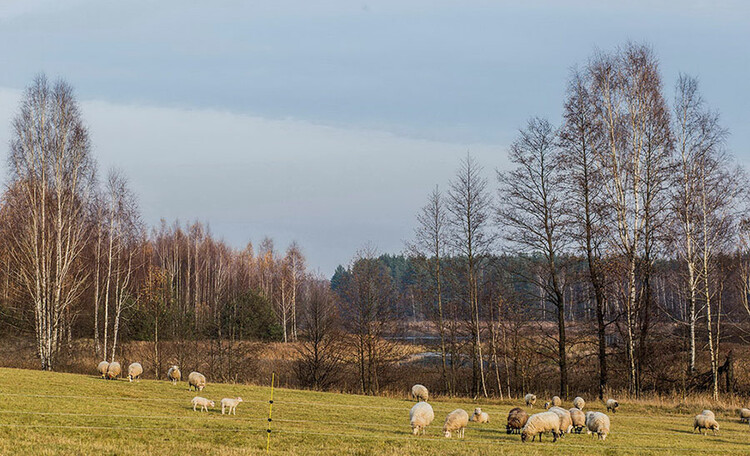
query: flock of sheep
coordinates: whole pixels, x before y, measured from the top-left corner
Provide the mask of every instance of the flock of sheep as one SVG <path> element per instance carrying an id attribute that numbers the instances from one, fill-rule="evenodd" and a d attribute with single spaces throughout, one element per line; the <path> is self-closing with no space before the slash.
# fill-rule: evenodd
<path id="1" fill-rule="evenodd" d="M 117 362 L 111 362 L 103 361 L 98 364 L 97 370 L 102 378 L 111 380 L 117 379 L 121 373 L 121 365 Z M 202 374 L 198 372 L 191 372 L 188 376 L 188 390 L 202 391 L 206 385 L 206 377 Z M 222 415 L 226 413 L 236 415 L 236 408 L 239 403 L 243 401 L 241 397 L 235 398 L 223 398 L 220 403 L 221 405 Z M 200 411 L 207 411 L 215 406 L 215 402 L 203 397 L 197 396 L 190 401 L 195 412 L 200 406 Z M 128 370 L 128 381 L 139 380 L 143 372 L 142 364 L 135 362 L 129 365 Z M 170 367 L 167 373 L 167 379 L 175 386 L 181 379 L 182 375 L 179 367 L 175 365 Z"/>
<path id="2" fill-rule="evenodd" d="M 593 411 L 583 412 L 586 403 L 582 397 L 576 397 L 573 401 L 573 408 L 567 410 L 561 407 L 562 401 L 557 395 L 543 405 L 546 411 L 530 415 L 519 406 L 510 410 L 507 419 L 506 432 L 510 434 L 515 433 L 521 434 L 521 442 L 534 441 L 537 435 L 541 443 L 543 433 L 551 433 L 554 441 L 568 433 L 574 432 L 579 434 L 585 429 L 587 433 L 604 441 L 612 428 L 608 414 Z M 434 421 L 434 411 L 428 403 L 429 392 L 425 386 L 417 384 L 412 387 L 411 397 L 418 402 L 410 409 L 410 422 L 413 435 L 425 434 L 425 429 Z M 489 423 L 489 415 L 477 407 L 471 417 L 464 409 L 457 409 L 449 413 L 444 421 L 443 432 L 445 437 L 449 438 L 454 434 L 460 438 L 464 438 L 464 431 L 470 421 L 481 423 Z M 695 417 L 693 432 L 698 431 L 705 433 L 710 430 L 716 435 L 719 429 L 719 425 L 712 410 L 705 410 Z M 606 404 L 607 412 L 616 413 L 619 403 L 613 399 L 607 399 Z M 535 394 L 527 394 L 524 399 L 525 405 L 531 409 L 538 399 Z M 740 421 L 750 422 L 750 409 L 742 408 L 740 412 Z"/>

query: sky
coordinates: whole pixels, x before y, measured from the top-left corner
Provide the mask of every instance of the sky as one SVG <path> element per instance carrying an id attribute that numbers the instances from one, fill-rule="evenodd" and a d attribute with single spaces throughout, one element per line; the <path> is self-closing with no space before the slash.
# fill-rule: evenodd
<path id="1" fill-rule="evenodd" d="M 239 248 L 271 236 L 281 251 L 295 239 L 302 247 L 311 268 L 329 277 L 338 264 L 347 264 L 358 249 L 368 244 L 385 253 L 399 253 L 413 234 L 416 214 L 436 184 L 445 189 L 462 159 L 470 152 L 482 165 L 494 189 L 494 170 L 507 168 L 507 147 L 530 116 L 543 116 L 559 124 L 567 77 L 598 49 L 606 51 L 630 41 L 650 43 L 659 58 L 667 96 L 671 101 L 674 81 L 681 72 L 698 77 L 703 96 L 731 132 L 727 145 L 740 162 L 750 166 L 750 48 L 750 2 L 689 0 L 671 1 L 457 1 L 397 0 L 361 1 L 212 1 L 0 0 L 0 153 L 6 155 L 11 123 L 23 90 L 37 73 L 66 80 L 75 87 L 92 140 L 101 175 L 114 166 L 124 171 L 138 197 L 144 221 L 153 227 L 162 219 L 208 222 L 214 235 Z"/>

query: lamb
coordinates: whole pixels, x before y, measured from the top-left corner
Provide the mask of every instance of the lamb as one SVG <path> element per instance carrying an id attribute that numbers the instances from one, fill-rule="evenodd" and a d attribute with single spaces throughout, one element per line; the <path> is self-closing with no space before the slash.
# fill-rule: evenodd
<path id="1" fill-rule="evenodd" d="M 608 399 L 606 402 L 607 411 L 611 411 L 616 414 L 616 410 L 619 406 L 619 402 L 613 399 Z"/>
<path id="2" fill-rule="evenodd" d="M 431 424 L 434 419 L 434 411 L 430 404 L 426 402 L 419 402 L 411 408 L 409 416 L 413 435 L 419 435 L 420 431 L 424 436 L 426 427 Z"/>
<path id="3" fill-rule="evenodd" d="M 424 386 L 420 384 L 415 384 L 411 390 L 411 394 L 413 399 L 417 400 L 417 402 L 422 401 L 427 401 L 429 396 L 428 389 Z"/>
<path id="4" fill-rule="evenodd" d="M 586 417 L 584 413 L 578 408 L 574 407 L 569 410 L 571 417 L 573 430 L 579 435 L 586 426 Z"/>
<path id="5" fill-rule="evenodd" d="M 529 415 L 524 410 L 519 407 L 517 407 L 510 410 L 508 415 L 506 429 L 506 434 L 516 433 L 520 433 L 522 429 L 529 419 Z"/>
<path id="6" fill-rule="evenodd" d="M 134 379 L 139 379 L 143 372 L 143 369 L 141 364 L 137 362 L 136 362 L 129 364 L 128 371 L 128 378 L 131 383 Z"/>
<path id="7" fill-rule="evenodd" d="M 189 389 L 193 388 L 197 391 L 202 391 L 206 384 L 206 379 L 204 375 L 194 371 L 190 373 L 188 377 Z"/>
<path id="8" fill-rule="evenodd" d="M 548 411 L 555 413 L 559 416 L 560 420 L 560 431 L 561 435 L 565 433 L 569 433 L 572 428 L 572 419 L 571 414 L 569 411 L 557 406 L 553 406 Z"/>
<path id="9" fill-rule="evenodd" d="M 585 405 L 585 402 L 583 398 L 579 396 L 580 397 L 576 397 L 573 401 L 573 406 L 578 409 L 581 410 L 583 410 Z"/>
<path id="10" fill-rule="evenodd" d="M 209 407 L 214 407 L 215 403 L 208 399 L 201 397 L 197 396 L 192 399 L 191 403 L 193 406 L 193 410 L 196 411 L 196 407 L 199 406 L 201 407 L 201 412 L 205 410 L 207 413 Z"/>
<path id="11" fill-rule="evenodd" d="M 471 418 L 470 421 L 481 423 L 489 423 L 489 417 L 488 413 L 484 412 L 482 412 L 481 408 L 475 408 L 474 413 Z"/>
<path id="12" fill-rule="evenodd" d="M 102 378 L 106 378 L 107 371 L 109 366 L 109 364 L 107 361 L 103 361 L 98 364 L 97 369 L 101 377 Z"/>
<path id="13" fill-rule="evenodd" d="M 746 408 L 742 408 L 739 412 L 740 422 L 749 423 L 750 423 L 750 409 Z"/>
<path id="14" fill-rule="evenodd" d="M 694 428 L 693 432 L 699 430 L 702 434 L 706 435 L 707 432 L 703 431 L 708 429 L 712 430 L 714 435 L 718 435 L 717 434 L 719 430 L 719 425 L 715 418 L 709 415 L 704 414 L 700 414 L 695 416 L 694 423 Z"/>
<path id="15" fill-rule="evenodd" d="M 596 435 L 601 440 L 605 440 L 610 431 L 610 419 L 606 414 L 599 412 L 586 412 L 586 420 L 587 434 Z"/>
<path id="16" fill-rule="evenodd" d="M 457 409 L 448 414 L 445 421 L 443 429 L 444 436 L 447 438 L 451 438 L 453 432 L 456 432 L 458 438 L 464 438 L 464 434 L 465 428 L 468 424 L 469 416 L 465 410 L 461 409 Z"/>
<path id="17" fill-rule="evenodd" d="M 236 408 L 239 403 L 243 402 L 243 400 L 240 396 L 235 399 L 231 398 L 224 398 L 221 400 L 222 414 L 223 416 L 226 408 L 228 410 L 227 414 L 232 414 L 236 415 Z"/>
<path id="18" fill-rule="evenodd" d="M 121 371 L 121 365 L 117 362 L 113 362 L 109 364 L 107 371 L 106 377 L 111 380 L 116 378 L 120 375 Z"/>
<path id="19" fill-rule="evenodd" d="M 532 394 L 527 394 L 524 399 L 525 399 L 526 406 L 532 408 L 535 403 L 537 399 L 536 395 Z"/>
<path id="20" fill-rule="evenodd" d="M 525 443 L 530 437 L 533 441 L 538 434 L 541 442 L 543 433 L 548 432 L 552 432 L 554 442 L 560 434 L 560 418 L 556 413 L 547 411 L 535 414 L 529 417 L 521 432 L 521 440 Z"/>
<path id="21" fill-rule="evenodd" d="M 168 370 L 167 374 L 167 378 L 171 381 L 173 385 L 180 381 L 181 377 L 181 373 L 178 366 L 174 365 Z"/>
<path id="22" fill-rule="evenodd" d="M 550 409 L 548 408 L 556 406 L 558 407 L 562 405 L 561 399 L 557 396 L 553 396 L 553 397 L 550 401 L 545 403 L 544 407 L 546 408 L 544 409 Z"/>

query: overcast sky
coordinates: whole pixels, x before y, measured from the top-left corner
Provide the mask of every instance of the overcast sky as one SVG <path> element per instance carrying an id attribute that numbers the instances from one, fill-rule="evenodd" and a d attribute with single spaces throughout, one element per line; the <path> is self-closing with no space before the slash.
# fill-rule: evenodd
<path id="1" fill-rule="evenodd" d="M 68 80 L 77 90 L 102 174 L 115 165 L 128 174 L 146 222 L 154 226 L 160 218 L 208 221 L 214 234 L 239 248 L 268 234 L 282 250 L 294 239 L 301 244 L 312 267 L 329 276 L 338 263 L 346 264 L 358 248 L 369 243 L 383 252 L 398 253 L 413 233 L 414 215 L 436 183 L 445 186 L 467 150 L 479 160 L 492 180 L 494 169 L 505 167 L 507 146 L 530 115 L 542 115 L 559 124 L 564 89 L 571 67 L 583 64 L 596 48 L 608 50 L 629 40 L 650 43 L 659 57 L 669 99 L 679 71 L 698 76 L 705 99 L 721 113 L 724 126 L 730 129 L 729 148 L 743 163 L 750 164 L 750 49 L 750 2 L 740 1 L 462 1 L 384 0 L 371 2 L 287 0 L 211 2 L 164 1 L 0 0 L 0 146 L 6 154 L 11 122 L 21 91 L 38 72 Z"/>

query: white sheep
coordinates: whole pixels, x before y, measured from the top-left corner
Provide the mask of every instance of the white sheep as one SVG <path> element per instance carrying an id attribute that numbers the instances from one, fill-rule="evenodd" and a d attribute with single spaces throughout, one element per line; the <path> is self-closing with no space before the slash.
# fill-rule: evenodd
<path id="1" fill-rule="evenodd" d="M 533 442 L 538 434 L 541 443 L 543 433 L 551 432 L 553 436 L 553 442 L 556 441 L 560 433 L 560 419 L 557 413 L 547 411 L 535 414 L 530 417 L 524 426 L 521 431 L 521 438 L 522 442 L 526 442 L 530 437 Z"/>
<path id="2" fill-rule="evenodd" d="M 458 438 L 464 438 L 464 434 L 465 428 L 468 424 L 469 416 L 465 410 L 461 409 L 456 409 L 447 415 L 443 429 L 444 436 L 447 438 L 451 438 L 453 432 L 456 432 Z"/>
<path id="3" fill-rule="evenodd" d="M 559 416 L 560 420 L 560 431 L 561 435 L 566 433 L 570 433 L 572 429 L 572 419 L 571 414 L 569 411 L 557 406 L 551 406 L 548 411 L 555 413 Z"/>
<path id="4" fill-rule="evenodd" d="M 430 404 L 426 402 L 419 402 L 411 408 L 409 415 L 413 435 L 419 435 L 420 431 L 424 436 L 426 427 L 431 424 L 434 419 L 434 411 Z"/>
<path id="5" fill-rule="evenodd" d="M 532 394 L 526 394 L 524 399 L 525 399 L 526 406 L 532 408 L 535 403 L 537 399 L 536 395 Z"/>
<path id="6" fill-rule="evenodd" d="M 581 410 L 583 410 L 585 406 L 585 402 L 583 398 L 579 396 L 580 397 L 576 397 L 573 401 L 573 406 L 578 409 Z"/>
<path id="7" fill-rule="evenodd" d="M 174 366 L 171 366 L 167 373 L 167 378 L 171 381 L 173 385 L 177 384 L 177 382 L 179 382 L 181 378 L 181 373 L 178 366 L 176 365 L 172 365 Z"/>
<path id="8" fill-rule="evenodd" d="M 197 391 L 202 391 L 206 384 L 206 379 L 204 375 L 195 371 L 190 373 L 188 377 L 189 389 L 193 388 Z"/>
<path id="9" fill-rule="evenodd" d="M 740 422 L 750 423 L 750 409 L 746 408 L 741 408 L 739 411 Z"/>
<path id="10" fill-rule="evenodd" d="M 119 376 L 121 372 L 121 365 L 117 362 L 113 362 L 109 364 L 106 375 L 107 379 L 117 379 Z"/>
<path id="11" fill-rule="evenodd" d="M 553 396 L 551 400 L 545 403 L 544 406 L 545 409 L 549 409 L 551 407 L 558 406 L 558 407 L 562 405 L 561 399 L 557 396 Z"/>
<path id="12" fill-rule="evenodd" d="M 215 403 L 208 399 L 201 397 L 197 396 L 192 399 L 191 403 L 193 406 L 193 410 L 196 411 L 196 407 L 199 406 L 201 407 L 201 412 L 205 410 L 207 413 L 209 407 L 214 407 Z"/>
<path id="13" fill-rule="evenodd" d="M 574 407 L 569 410 L 571 416 L 572 426 L 575 432 L 580 434 L 586 426 L 586 417 L 584 412 L 578 408 Z"/>
<path id="14" fill-rule="evenodd" d="M 98 364 L 97 369 L 97 370 L 101 376 L 101 378 L 106 378 L 107 373 L 109 365 L 109 362 L 105 361 L 103 361 Z"/>
<path id="15" fill-rule="evenodd" d="M 606 402 L 607 411 L 611 411 L 616 414 L 616 409 L 620 406 L 617 400 L 612 399 L 608 399 Z"/>
<path id="16" fill-rule="evenodd" d="M 141 364 L 137 362 L 136 362 L 129 364 L 128 371 L 128 378 L 131 383 L 134 379 L 139 379 L 143 372 L 143 369 Z"/>
<path id="17" fill-rule="evenodd" d="M 221 401 L 222 415 L 224 415 L 225 409 L 229 409 L 228 410 L 227 414 L 232 414 L 236 415 L 236 408 L 239 403 L 243 402 L 243 400 L 240 396 L 236 398 L 223 398 Z"/>
<path id="18" fill-rule="evenodd" d="M 470 421 L 476 422 L 479 423 L 489 423 L 489 417 L 488 413 L 482 411 L 481 408 L 475 408 L 474 413 L 471 418 Z"/>
<path id="19" fill-rule="evenodd" d="M 426 387 L 420 384 L 416 384 L 412 387 L 411 392 L 412 398 L 418 401 L 427 401 L 429 397 L 429 393 Z"/>
<path id="20" fill-rule="evenodd" d="M 715 418 L 709 415 L 705 414 L 700 414 L 695 416 L 694 423 L 694 427 L 693 432 L 699 430 L 702 434 L 706 435 L 707 432 L 703 432 L 711 429 L 716 436 L 719 430 L 719 425 Z"/>
<path id="21" fill-rule="evenodd" d="M 587 434 L 591 434 L 593 436 L 597 436 L 601 440 L 605 440 L 610 431 L 610 420 L 608 416 L 601 412 L 586 412 L 586 420 Z"/>

